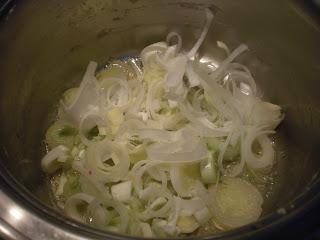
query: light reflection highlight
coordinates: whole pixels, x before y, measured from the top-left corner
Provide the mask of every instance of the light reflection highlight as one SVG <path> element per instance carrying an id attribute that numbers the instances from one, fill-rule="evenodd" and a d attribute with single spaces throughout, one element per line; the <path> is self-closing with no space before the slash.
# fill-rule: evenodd
<path id="1" fill-rule="evenodd" d="M 12 218 L 18 221 L 20 221 L 23 217 L 23 213 L 19 208 L 13 207 L 9 209 L 9 214 L 10 214 Z"/>

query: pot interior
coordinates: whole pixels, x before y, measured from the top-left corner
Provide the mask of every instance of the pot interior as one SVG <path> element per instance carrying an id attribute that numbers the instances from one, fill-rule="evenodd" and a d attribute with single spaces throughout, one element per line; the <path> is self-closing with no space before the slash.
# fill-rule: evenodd
<path id="1" fill-rule="evenodd" d="M 217 40 L 224 41 L 232 50 L 242 42 L 249 46 L 250 51 L 239 60 L 246 64 L 253 73 L 264 99 L 282 106 L 286 116 L 279 128 L 276 139 L 278 182 L 265 207 L 267 214 L 283 207 L 289 207 L 294 200 L 308 191 L 313 183 L 319 179 L 317 174 L 320 168 L 318 157 L 318 150 L 320 146 L 320 96 L 318 92 L 320 71 L 319 54 L 320 31 L 318 26 L 293 2 L 272 0 L 266 1 L 201 0 L 195 1 L 167 0 L 114 0 L 110 1 L 98 0 L 82 1 L 78 0 L 62 1 L 25 0 L 18 3 L 7 16 L 2 18 L 0 29 L 0 70 L 1 74 L 0 87 L 0 139 L 1 167 L 13 176 L 20 185 L 26 188 L 46 205 L 51 206 L 50 194 L 46 184 L 46 178 L 40 168 L 40 161 L 45 152 L 43 139 L 45 132 L 55 115 L 59 100 L 65 90 L 79 83 L 89 61 L 93 60 L 102 63 L 119 56 L 137 54 L 145 45 L 164 40 L 168 32 L 175 30 L 182 34 L 184 47 L 188 49 L 195 40 L 204 22 L 203 8 L 209 7 L 215 14 L 214 23 L 202 48 L 200 54 L 217 62 L 221 61 L 222 54 L 216 45 Z"/>

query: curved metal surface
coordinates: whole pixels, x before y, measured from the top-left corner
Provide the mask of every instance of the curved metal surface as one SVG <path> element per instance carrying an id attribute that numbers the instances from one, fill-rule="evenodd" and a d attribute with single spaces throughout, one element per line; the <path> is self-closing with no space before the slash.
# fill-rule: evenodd
<path id="1" fill-rule="evenodd" d="M 27 240 L 29 239 L 17 231 L 14 227 L 10 225 L 6 222 L 4 220 L 0 219 L 0 238 L 8 240 Z M 1 193 L 0 195 L 1 197 Z"/>
<path id="2" fill-rule="evenodd" d="M 21 206 L 21 203 L 10 198 L 7 194 L 0 190 L 0 236 L 7 240 L 26 240 L 33 239 L 31 240 L 56 239 L 71 239 L 82 240 L 89 239 L 86 237 L 82 237 L 76 234 L 77 233 L 72 233 L 53 225 L 40 217 L 33 212 Z"/>
<path id="3" fill-rule="evenodd" d="M 217 13 L 215 23 L 202 50 L 205 56 L 219 62 L 220 52 L 213 43 L 217 40 L 223 40 L 233 48 L 242 42 L 246 43 L 252 51 L 241 60 L 253 71 L 266 98 L 282 105 L 286 112 L 287 117 L 280 129 L 280 135 L 286 140 L 278 143 L 285 154 L 279 163 L 280 184 L 273 199 L 269 201 L 267 208 L 272 212 L 281 207 L 286 208 L 287 214 L 278 213 L 268 214 L 259 222 L 224 234 L 205 238 L 206 239 L 254 238 L 290 223 L 319 202 L 319 176 L 316 175 L 319 170 L 318 151 L 320 144 L 320 103 L 318 76 L 320 75 L 319 50 L 320 34 L 319 27 L 313 22 L 309 21 L 306 14 L 290 1 L 270 0 L 266 1 L 246 0 L 241 2 L 232 0 L 199 0 L 194 2 L 178 0 L 119 0 L 109 1 L 100 0 L 82 1 L 78 0 L 62 1 L 27 0 L 21 2 L 0 26 L 0 71 L 2 75 L 0 83 L 0 115 L 5 117 L 0 119 L 0 172 L 3 177 L 0 182 L 0 233 L 4 235 L 7 229 L 8 239 L 23 236 L 33 239 L 124 239 L 120 236 L 89 228 L 64 217 L 50 207 L 50 199 L 45 183 L 45 177 L 41 172 L 39 166 L 42 138 L 50 120 L 47 116 L 51 114 L 63 91 L 78 82 L 83 70 L 90 59 L 105 63 L 107 58 L 135 52 L 147 44 L 164 39 L 167 32 L 171 30 L 180 31 L 186 41 L 184 46 L 188 47 L 194 40 L 198 30 L 203 22 L 203 8 L 210 7 Z"/>

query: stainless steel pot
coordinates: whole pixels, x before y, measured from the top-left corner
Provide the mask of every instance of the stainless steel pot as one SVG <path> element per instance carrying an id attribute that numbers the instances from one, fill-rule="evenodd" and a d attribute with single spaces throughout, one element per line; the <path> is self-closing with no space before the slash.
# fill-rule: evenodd
<path id="1" fill-rule="evenodd" d="M 285 111 L 286 117 L 279 130 L 280 139 L 276 140 L 279 147 L 279 183 L 265 206 L 266 211 L 262 219 L 258 222 L 224 234 L 205 238 L 212 239 L 220 237 L 224 239 L 258 237 L 301 218 L 304 212 L 318 204 L 320 197 L 319 169 L 320 125 L 319 91 L 320 61 L 320 31 L 318 23 L 305 12 L 296 2 L 280 0 L 245 0 L 241 1 L 227 0 L 199 0 L 195 1 L 177 0 L 72 0 L 64 1 L 26 0 L 16 2 L 8 13 L 1 18 L 0 33 L 0 161 L 0 236 L 7 239 L 125 239 L 120 236 L 95 230 L 64 217 L 51 207 L 50 196 L 46 184 L 46 179 L 39 167 L 41 157 L 44 153 L 43 136 L 62 92 L 78 82 L 89 60 L 104 62 L 109 58 L 129 54 L 135 54 L 146 45 L 164 39 L 169 30 L 177 30 L 184 36 L 186 48 L 191 45 L 204 21 L 203 8 L 210 7 L 216 14 L 215 22 L 201 51 L 206 58 L 219 62 L 220 51 L 215 47 L 215 41 L 222 40 L 232 48 L 243 42 L 249 46 L 251 52 L 240 59 L 246 63 L 253 72 L 266 99 L 281 105 Z"/>

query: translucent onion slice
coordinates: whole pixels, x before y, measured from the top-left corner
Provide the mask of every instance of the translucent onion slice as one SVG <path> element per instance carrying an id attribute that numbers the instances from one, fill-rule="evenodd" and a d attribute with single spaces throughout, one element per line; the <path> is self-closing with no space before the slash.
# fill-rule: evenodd
<path id="1" fill-rule="evenodd" d="M 242 154 L 246 160 L 247 165 L 251 168 L 254 169 L 262 169 L 267 167 L 272 166 L 275 156 L 275 150 L 274 152 L 272 141 L 268 138 L 266 134 L 275 133 L 272 131 L 260 131 L 256 129 L 253 128 L 249 128 L 242 144 L 244 145 Z M 253 145 L 255 141 L 260 149 L 260 151 L 259 152 L 255 152 L 253 148 Z"/>
<path id="2" fill-rule="evenodd" d="M 194 191 L 196 185 L 200 180 L 201 179 L 200 174 L 199 164 L 189 164 L 185 165 L 177 164 L 179 165 L 175 165 L 170 168 L 170 177 L 171 183 L 178 196 L 183 197 L 192 197 L 194 193 L 193 194 L 193 189 Z"/>
<path id="3" fill-rule="evenodd" d="M 193 197 L 195 198 L 187 199 L 181 199 L 181 211 L 180 216 L 189 216 L 194 215 L 197 211 L 201 210 L 206 207 L 203 201 L 198 197 Z"/>
<path id="4" fill-rule="evenodd" d="M 88 132 L 95 127 L 102 127 L 107 128 L 107 124 L 104 118 L 100 116 L 96 110 L 93 110 L 84 115 L 80 122 L 79 127 L 79 135 L 81 139 L 82 143 L 83 143 L 88 146 L 95 143 L 96 141 L 96 139 L 89 139 L 87 135 L 88 135 Z M 110 130 L 109 130 L 110 132 L 112 131 Z"/>
<path id="5" fill-rule="evenodd" d="M 206 146 L 204 142 L 199 139 L 198 140 L 192 139 L 187 139 L 176 142 L 164 143 L 156 143 L 146 148 L 147 154 L 150 160 L 154 161 L 178 163 L 185 163 L 198 162 L 207 157 L 208 151 Z"/>
<path id="6" fill-rule="evenodd" d="M 64 162 L 67 160 L 68 156 L 69 149 L 66 147 L 62 145 L 59 145 L 47 153 L 41 161 L 41 166 L 44 171 L 50 174 L 54 173 L 57 170 L 62 167 Z"/>
<path id="7" fill-rule="evenodd" d="M 100 229 L 104 229 L 109 223 L 111 220 L 112 216 L 109 211 L 106 210 L 100 200 L 94 199 L 88 205 L 86 214 L 87 222 L 91 225 Z"/>
<path id="8" fill-rule="evenodd" d="M 198 134 L 204 137 L 220 137 L 227 136 L 231 129 L 230 126 L 217 126 L 201 113 L 199 113 L 195 111 L 194 110 L 189 103 L 185 101 L 184 103 L 180 105 L 181 114 L 186 118 L 192 123 L 192 127 L 195 129 Z"/>
<path id="9" fill-rule="evenodd" d="M 251 184 L 243 179 L 237 178 L 223 178 L 222 183 L 212 189 L 215 193 L 214 201 L 212 204 L 212 208 L 214 215 L 215 220 L 220 224 L 227 228 L 234 228 L 242 226 L 251 223 L 255 221 L 260 217 L 262 210 L 261 206 L 263 202 L 263 198 L 259 191 Z"/>
<path id="10" fill-rule="evenodd" d="M 166 192 L 167 188 L 167 179 L 166 175 L 161 172 L 160 169 L 161 162 L 145 160 L 142 160 L 135 164 L 131 171 L 131 176 L 133 180 L 133 185 L 135 190 L 139 197 L 143 198 L 144 199 L 150 199 L 150 197 L 155 197 L 163 195 Z M 143 183 L 143 175 L 148 172 L 148 170 L 153 168 L 157 166 L 158 173 L 156 179 L 157 180 L 161 181 L 161 189 L 159 189 L 157 185 L 155 184 L 150 183 L 149 186 L 144 186 L 147 185 Z M 152 192 L 156 194 L 152 195 L 149 193 Z M 155 190 L 159 190 L 161 190 L 156 192 Z"/>
<path id="11" fill-rule="evenodd" d="M 137 130 L 137 131 L 138 136 L 142 139 L 145 139 L 150 141 L 159 142 L 168 142 L 174 140 L 175 136 L 175 135 L 173 132 L 159 129 L 148 129 L 146 128 Z"/>
<path id="12" fill-rule="evenodd" d="M 160 42 L 150 45 L 143 49 L 140 55 L 142 60 L 143 65 L 145 68 L 148 64 L 150 58 L 156 56 L 154 55 L 159 55 L 164 52 L 167 48 L 168 47 L 167 43 L 163 42 Z"/>
<path id="13" fill-rule="evenodd" d="M 167 197 L 159 197 L 158 199 L 163 199 L 163 202 L 160 203 L 162 204 L 158 206 L 157 205 L 158 209 L 153 209 L 155 208 L 155 204 L 151 204 L 149 207 L 147 207 L 145 211 L 140 214 L 139 215 L 140 218 L 144 220 L 147 220 L 155 218 L 161 218 L 168 217 L 169 213 L 169 211 L 173 208 L 174 202 L 172 198 L 172 197 L 167 195 Z M 156 203 L 157 200 L 155 200 L 154 203 Z"/>
<path id="14" fill-rule="evenodd" d="M 199 49 L 205 39 L 211 25 L 213 18 L 214 17 L 212 12 L 208 9 L 206 9 L 206 22 L 203 30 L 200 37 L 194 46 L 190 51 L 188 54 L 188 57 L 191 58 L 195 57 L 195 56 Z"/>
<path id="15" fill-rule="evenodd" d="M 119 216 L 120 219 L 119 224 L 117 227 L 119 228 L 120 232 L 124 233 L 127 231 L 129 220 L 130 219 L 129 216 L 128 210 L 125 205 L 118 201 L 115 201 L 111 199 L 106 199 L 103 203 L 104 207 L 108 209 L 108 208 L 112 208 L 116 211 Z"/>
<path id="16" fill-rule="evenodd" d="M 84 193 L 78 193 L 68 198 L 65 204 L 64 210 L 68 216 L 80 222 L 85 222 L 85 215 L 88 207 L 91 202 L 94 201 L 94 197 Z M 85 204 L 85 209 L 84 207 Z"/>
<path id="17" fill-rule="evenodd" d="M 241 44 L 238 48 L 233 51 L 220 65 L 210 76 L 212 80 L 216 82 L 220 80 L 227 71 L 228 68 L 230 64 L 236 58 L 240 55 L 245 51 L 249 49 L 248 48 L 245 44 Z"/>
<path id="18" fill-rule="evenodd" d="M 253 125 L 257 126 L 261 126 L 265 128 L 263 129 L 270 130 L 274 130 L 284 118 L 284 115 L 282 114 L 280 106 L 275 105 L 270 103 L 261 101 L 257 101 L 257 102 L 253 107 L 250 117 L 250 121 Z"/>
<path id="19" fill-rule="evenodd" d="M 74 101 L 70 106 L 66 106 L 62 101 L 61 104 L 65 113 L 64 118 L 69 121 L 73 122 L 77 127 L 81 119 L 90 109 L 98 104 L 100 94 L 99 91 L 99 87 L 95 77 L 95 73 L 97 66 L 97 62 L 90 62 L 88 66 Z"/>
<path id="20" fill-rule="evenodd" d="M 129 170 L 130 162 L 128 154 L 126 150 L 120 145 L 107 139 L 104 140 L 88 147 L 85 165 L 86 169 L 99 180 L 106 183 L 109 182 L 117 182 L 121 180 L 127 176 Z"/>

